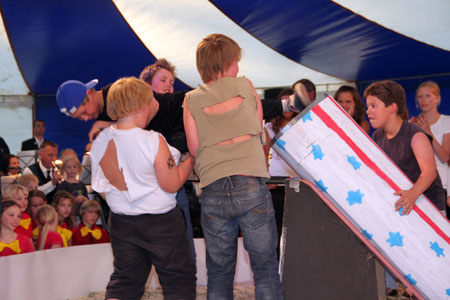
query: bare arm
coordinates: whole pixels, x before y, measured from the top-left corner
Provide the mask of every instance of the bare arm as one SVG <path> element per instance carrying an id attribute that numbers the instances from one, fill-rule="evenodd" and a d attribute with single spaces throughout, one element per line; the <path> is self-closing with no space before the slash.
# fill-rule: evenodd
<path id="1" fill-rule="evenodd" d="M 103 121 L 97 120 L 99 121 L 94 122 L 88 134 L 89 136 L 89 141 L 92 142 L 95 138 L 99 132 L 105 128 L 109 127 L 113 122 Z"/>
<path id="2" fill-rule="evenodd" d="M 199 145 L 199 139 L 198 132 L 195 120 L 193 118 L 190 112 L 186 99 L 185 100 L 183 107 L 184 107 L 183 116 L 184 125 L 187 141 L 189 152 L 191 156 L 195 158 L 196 156 L 196 150 L 198 149 Z"/>
<path id="3" fill-rule="evenodd" d="M 450 157 L 450 133 L 446 133 L 443 137 L 443 141 L 442 145 L 438 143 L 438 141 L 433 137 L 433 148 L 437 156 L 441 162 L 448 162 Z"/>
<path id="4" fill-rule="evenodd" d="M 192 171 L 194 164 L 194 159 L 190 156 L 177 167 L 175 160 L 170 152 L 167 144 L 163 137 L 159 135 L 159 145 L 158 152 L 155 159 L 155 166 L 156 176 L 159 184 L 163 190 L 169 193 L 174 193 L 178 191 L 185 182 Z"/>
<path id="5" fill-rule="evenodd" d="M 398 191 L 394 194 L 402 196 L 395 204 L 396 211 L 403 207 L 405 208 L 404 214 L 409 214 L 414 206 L 417 199 L 433 182 L 437 175 L 437 173 L 433 150 L 428 138 L 425 134 L 419 132 L 414 135 L 411 141 L 411 147 L 419 166 L 421 173 L 419 177 L 411 189 L 406 191 L 402 190 Z"/>
<path id="6" fill-rule="evenodd" d="M 428 122 L 423 116 L 424 115 L 419 115 L 418 117 L 414 118 L 411 119 L 411 122 L 420 127 L 428 134 L 432 137 L 432 144 L 434 151 L 441 162 L 448 162 L 448 161 L 450 157 L 450 133 L 448 133 L 444 134 L 443 139 L 442 145 L 437 141 L 433 134 L 431 130 L 430 124 Z"/>

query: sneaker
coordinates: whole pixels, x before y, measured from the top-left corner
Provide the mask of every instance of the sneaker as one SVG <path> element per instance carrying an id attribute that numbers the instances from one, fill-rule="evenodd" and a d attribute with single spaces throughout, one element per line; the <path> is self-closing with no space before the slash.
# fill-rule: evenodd
<path id="1" fill-rule="evenodd" d="M 302 83 L 297 83 L 294 87 L 294 94 L 289 97 L 289 109 L 294 112 L 300 112 L 305 109 L 307 105 L 311 103 L 306 89 Z"/>

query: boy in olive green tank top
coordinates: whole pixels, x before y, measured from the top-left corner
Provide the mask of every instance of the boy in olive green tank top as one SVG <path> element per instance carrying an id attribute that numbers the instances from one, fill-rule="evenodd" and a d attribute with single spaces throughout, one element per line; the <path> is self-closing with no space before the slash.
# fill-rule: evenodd
<path id="1" fill-rule="evenodd" d="M 238 62 L 241 56 L 241 49 L 235 41 L 221 34 L 212 34 L 203 39 L 197 49 L 197 67 L 205 85 L 186 94 L 184 106 L 184 121 L 189 150 L 192 156 L 196 157 L 196 164 L 202 189 L 202 225 L 206 246 L 206 264 L 208 272 L 208 299 L 233 299 L 233 284 L 236 261 L 237 240 L 239 229 L 241 229 L 245 247 L 249 254 L 254 278 L 256 299 L 283 299 L 279 274 L 276 249 L 278 241 L 273 207 L 271 197 L 265 183 L 269 177 L 267 169 L 266 158 L 263 148 L 266 142 L 262 124 L 262 111 L 261 102 L 249 80 L 242 77 L 236 77 L 238 72 Z"/>

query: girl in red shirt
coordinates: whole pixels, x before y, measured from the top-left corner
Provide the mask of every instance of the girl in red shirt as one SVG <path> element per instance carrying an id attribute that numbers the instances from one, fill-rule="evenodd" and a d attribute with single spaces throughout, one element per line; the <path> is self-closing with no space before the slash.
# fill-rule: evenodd
<path id="1" fill-rule="evenodd" d="M 44 205 L 38 209 L 37 214 L 37 218 L 39 229 L 39 235 L 36 246 L 38 250 L 49 249 L 64 247 L 63 239 L 61 235 L 55 230 L 58 225 L 58 219 L 57 214 L 55 210 L 52 206 L 48 205 Z"/>
<path id="2" fill-rule="evenodd" d="M 19 224 L 15 230 L 16 233 L 26 236 L 32 240 L 32 231 L 31 218 L 26 212 L 28 204 L 28 190 L 24 186 L 17 184 L 12 184 L 6 188 L 5 195 L 5 199 L 15 201 L 19 205 L 21 213 L 21 219 Z"/>
<path id="3" fill-rule="evenodd" d="M 21 211 L 20 207 L 16 202 L 12 201 L 6 201 L 2 203 L 2 206 L 0 224 L 0 256 L 6 256 L 30 252 L 34 252 L 34 247 L 29 238 L 20 234 L 18 234 L 14 231 L 20 223 L 21 215 Z"/>
<path id="4" fill-rule="evenodd" d="M 68 192 L 64 191 L 57 191 L 54 196 L 52 204 L 58 216 L 58 225 L 56 231 L 63 236 L 65 246 L 72 246 L 72 230 L 74 226 L 74 209 L 75 197 Z"/>

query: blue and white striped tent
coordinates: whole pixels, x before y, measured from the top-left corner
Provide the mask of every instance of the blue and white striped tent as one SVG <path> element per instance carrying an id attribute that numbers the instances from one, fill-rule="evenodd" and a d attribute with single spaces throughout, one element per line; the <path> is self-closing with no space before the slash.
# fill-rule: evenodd
<path id="1" fill-rule="evenodd" d="M 417 0 L 377 1 L 335 0 L 297 1 L 177 0 L 165 1 L 128 0 L 64 1 L 0 0 L 0 6 L 3 22 L 0 37 L 0 56 L 2 63 L 0 74 L 0 94 L 10 98 L 16 96 L 16 103 L 31 98 L 29 108 L 36 117 L 47 121 L 47 138 L 56 142 L 62 147 L 75 147 L 80 154 L 87 141 L 87 132 L 91 124 L 72 120 L 58 113 L 55 103 L 55 91 L 59 84 L 68 79 L 88 80 L 98 78 L 102 87 L 122 76 L 137 76 L 146 65 L 153 63 L 156 57 L 165 57 L 177 67 L 176 89 L 189 89 L 201 82 L 195 66 L 195 49 L 199 41 L 208 34 L 215 32 L 227 34 L 238 42 L 244 51 L 239 74 L 250 78 L 258 89 L 286 86 L 301 78 L 309 78 L 322 90 L 336 90 L 339 85 L 349 82 L 363 88 L 374 80 L 393 78 L 402 83 L 407 91 L 409 111 L 415 115 L 414 90 L 420 82 L 427 79 L 434 79 L 441 85 L 443 96 L 441 111 L 450 115 L 450 106 L 445 99 L 450 97 L 450 24 L 448 16 L 450 2 L 443 0 L 421 1 Z M 31 136 L 31 113 L 29 118 L 17 118 L 3 123 L 1 134 L 15 151 L 20 147 L 20 141 Z M 11 112 L 2 106 L 1 111 L 3 121 Z M 16 129 L 17 120 L 26 128 L 21 131 Z"/>

